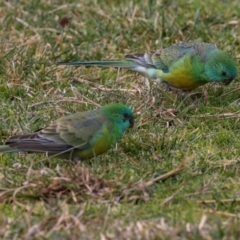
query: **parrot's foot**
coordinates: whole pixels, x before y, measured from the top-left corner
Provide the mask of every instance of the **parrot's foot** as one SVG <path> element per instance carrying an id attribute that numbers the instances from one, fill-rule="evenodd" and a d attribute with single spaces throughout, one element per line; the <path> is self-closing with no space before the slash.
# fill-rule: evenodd
<path id="1" fill-rule="evenodd" d="M 190 92 L 183 92 L 183 95 L 181 95 L 185 98 L 183 99 L 189 99 L 190 103 L 191 104 L 195 106 L 198 106 L 200 100 L 201 101 L 203 97 L 203 94 L 199 92 L 192 93 Z"/>
<path id="2" fill-rule="evenodd" d="M 205 95 L 199 92 L 185 91 L 178 88 L 172 86 L 166 82 L 162 82 L 163 86 L 163 90 L 176 93 L 181 95 L 182 100 L 190 99 L 190 104 L 195 105 L 195 106 L 198 105 L 199 99 L 200 101 L 203 97 L 205 101 Z"/>

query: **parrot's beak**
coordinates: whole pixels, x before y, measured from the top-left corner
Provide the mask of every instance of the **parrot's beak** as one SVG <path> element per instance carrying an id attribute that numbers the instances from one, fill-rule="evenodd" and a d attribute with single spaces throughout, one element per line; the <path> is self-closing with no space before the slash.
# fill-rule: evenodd
<path id="1" fill-rule="evenodd" d="M 134 117 L 132 117 L 129 119 L 130 127 L 131 129 L 134 125 Z"/>
<path id="2" fill-rule="evenodd" d="M 225 85 L 229 85 L 233 80 L 235 78 L 228 78 L 230 79 L 226 79 L 223 81 Z"/>

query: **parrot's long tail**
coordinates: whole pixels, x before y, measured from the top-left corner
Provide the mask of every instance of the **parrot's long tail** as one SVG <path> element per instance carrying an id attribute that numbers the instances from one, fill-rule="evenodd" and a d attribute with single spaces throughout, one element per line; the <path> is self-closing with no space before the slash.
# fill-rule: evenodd
<path id="1" fill-rule="evenodd" d="M 4 145 L 0 146 L 0 153 L 10 153 L 19 152 L 19 150 L 11 147 L 7 145 Z"/>
<path id="2" fill-rule="evenodd" d="M 137 64 L 133 61 L 123 60 L 110 61 L 107 60 L 103 61 L 85 61 L 67 62 L 59 62 L 56 64 L 61 65 L 67 65 L 84 66 L 91 66 L 108 67 L 113 67 L 120 68 L 133 69 L 135 68 Z"/>

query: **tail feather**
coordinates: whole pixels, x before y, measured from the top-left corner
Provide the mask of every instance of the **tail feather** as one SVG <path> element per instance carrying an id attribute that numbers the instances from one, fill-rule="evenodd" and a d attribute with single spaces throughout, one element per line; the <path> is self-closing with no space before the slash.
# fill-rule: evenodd
<path id="1" fill-rule="evenodd" d="M 43 144 L 39 142 L 35 142 L 33 141 L 32 143 L 28 141 L 24 141 L 20 142 L 12 143 L 11 142 L 10 147 L 14 149 L 18 149 L 18 151 L 32 152 L 32 153 L 36 152 L 41 153 L 47 152 L 51 153 L 55 153 L 64 152 L 72 149 L 73 148 L 71 145 L 54 143 L 55 142 L 49 142 L 49 144 Z M 0 150 L 1 152 L 1 148 Z"/>
<path id="2" fill-rule="evenodd" d="M 0 153 L 11 153 L 18 152 L 21 151 L 15 148 L 13 148 L 7 145 L 1 145 L 0 148 Z"/>
<path id="3" fill-rule="evenodd" d="M 107 61 L 85 61 L 67 62 L 59 62 L 56 64 L 61 65 L 65 65 L 86 66 L 91 66 L 108 67 L 113 67 L 122 68 L 131 69 L 135 67 L 136 67 L 136 63 L 132 61 L 125 60 L 121 60 L 111 61 L 105 60 Z"/>

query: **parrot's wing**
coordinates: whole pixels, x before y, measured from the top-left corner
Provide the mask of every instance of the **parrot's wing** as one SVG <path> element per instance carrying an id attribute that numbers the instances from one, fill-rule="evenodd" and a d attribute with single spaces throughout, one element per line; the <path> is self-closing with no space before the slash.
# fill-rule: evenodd
<path id="1" fill-rule="evenodd" d="M 194 56 L 194 55 L 198 54 L 200 58 L 205 58 L 205 57 L 209 52 L 214 50 L 217 49 L 214 45 L 206 43 L 194 42 L 188 42 L 186 43 L 179 43 L 163 49 L 149 52 L 148 53 L 127 55 L 125 57 L 126 60 L 130 60 L 135 62 L 142 66 L 149 68 L 154 68 L 159 69 L 166 73 L 170 71 L 170 69 L 175 63 L 186 55 Z"/>
<path id="2" fill-rule="evenodd" d="M 96 111 L 87 111 L 89 112 L 77 113 L 72 115 L 66 116 L 58 120 L 54 123 L 47 127 L 41 130 L 41 136 L 59 144 L 64 143 L 68 145 L 73 146 L 79 149 L 85 149 L 89 147 L 91 143 L 90 143 L 93 138 L 98 134 L 100 134 L 102 129 L 103 125 L 107 123 L 106 120 L 107 118 L 102 114 Z"/>
<path id="3" fill-rule="evenodd" d="M 88 111 L 90 112 L 78 113 L 61 118 L 55 122 L 37 132 L 30 134 L 13 136 L 6 140 L 6 144 L 12 147 L 23 151 L 44 152 L 49 152 L 54 153 L 66 151 L 75 147 L 79 149 L 85 149 L 89 147 L 91 139 L 97 134 L 102 131 L 101 130 L 105 120 L 104 116 L 97 112 L 96 113 Z"/>
<path id="4" fill-rule="evenodd" d="M 179 43 L 171 46 L 167 48 L 163 49 L 159 52 L 158 51 L 152 56 L 154 63 L 157 67 L 157 68 L 161 68 L 164 66 L 169 69 L 178 61 L 185 57 L 187 55 L 191 57 L 198 55 L 201 61 L 204 61 L 208 54 L 212 51 L 218 49 L 213 45 L 208 43 L 196 42 L 186 42 L 184 43 Z"/>

